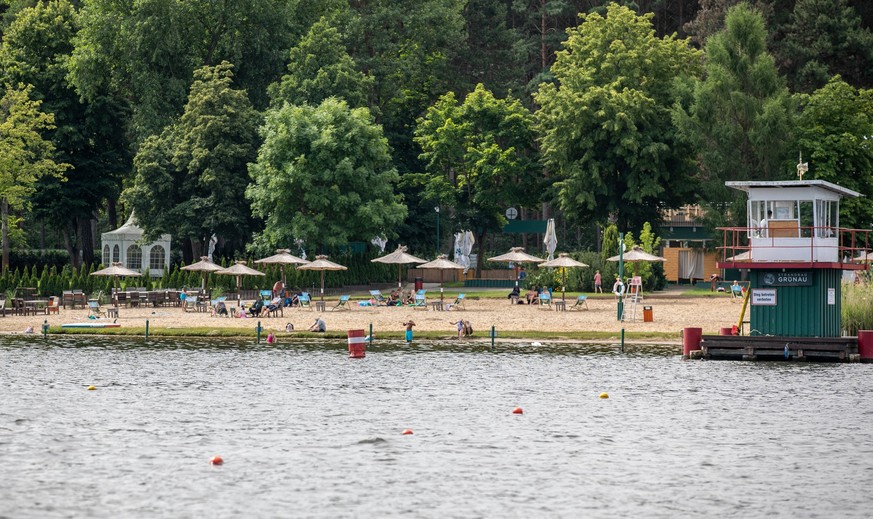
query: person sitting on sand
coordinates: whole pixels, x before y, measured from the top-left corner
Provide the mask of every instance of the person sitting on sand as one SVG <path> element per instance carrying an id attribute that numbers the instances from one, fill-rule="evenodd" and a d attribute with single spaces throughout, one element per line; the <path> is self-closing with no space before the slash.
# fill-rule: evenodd
<path id="1" fill-rule="evenodd" d="M 507 298 L 510 299 L 518 299 L 520 295 L 520 290 L 518 286 L 515 286 L 509 294 L 508 294 Z"/>
<path id="2" fill-rule="evenodd" d="M 317 317 L 312 325 L 308 329 L 308 331 L 313 332 L 326 332 L 326 323 L 319 317 Z"/>
<path id="3" fill-rule="evenodd" d="M 285 328 L 286 332 L 290 332 L 294 331 L 294 326 L 292 323 L 288 322 L 287 324 L 286 322 Z"/>
<path id="4" fill-rule="evenodd" d="M 415 324 L 413 320 L 410 319 L 402 325 L 406 327 L 405 337 L 407 343 L 411 343 L 413 339 L 413 328 Z"/>

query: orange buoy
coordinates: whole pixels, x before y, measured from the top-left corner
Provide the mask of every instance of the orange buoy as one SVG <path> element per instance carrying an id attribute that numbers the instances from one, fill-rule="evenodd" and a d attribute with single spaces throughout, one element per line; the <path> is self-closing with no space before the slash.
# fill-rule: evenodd
<path id="1" fill-rule="evenodd" d="M 211 458 L 210 459 L 210 463 L 213 465 L 221 465 L 223 464 L 223 460 L 221 456 L 217 455 L 216 455 Z"/>
<path id="2" fill-rule="evenodd" d="M 413 433 L 414 432 L 410 429 L 404 429 L 401 434 L 404 435 L 412 435 Z"/>
<path id="3" fill-rule="evenodd" d="M 514 414 L 523 414 L 523 409 L 519 407 L 517 407 L 512 410 L 513 415 Z"/>

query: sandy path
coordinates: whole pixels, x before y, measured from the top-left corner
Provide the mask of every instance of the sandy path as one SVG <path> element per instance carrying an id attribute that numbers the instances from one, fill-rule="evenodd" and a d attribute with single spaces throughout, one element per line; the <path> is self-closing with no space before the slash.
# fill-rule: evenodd
<path id="1" fill-rule="evenodd" d="M 321 312 L 292 308 L 284 308 L 284 316 L 260 318 L 262 325 L 268 331 L 284 331 L 286 323 L 291 322 L 297 330 L 307 328 L 320 314 L 331 331 L 359 328 L 367 329 L 372 322 L 375 331 L 381 330 L 402 331 L 402 321 L 412 318 L 417 323 L 416 330 L 427 331 L 444 331 L 450 335 L 457 328 L 449 322 L 461 317 L 471 322 L 477 336 L 482 336 L 493 324 L 498 330 L 515 331 L 609 331 L 619 333 L 623 327 L 628 331 L 676 332 L 677 341 L 682 328 L 691 326 L 703 328 L 704 333 L 718 333 L 719 328 L 728 327 L 737 322 L 741 305 L 731 302 L 730 297 L 674 297 L 661 294 L 647 298 L 637 308 L 637 322 L 618 322 L 616 318 L 616 302 L 612 299 L 589 300 L 590 310 L 560 312 L 526 305 L 511 305 L 507 300 L 497 299 L 467 300 L 465 310 L 447 311 L 443 312 L 405 307 L 360 307 L 355 304 L 351 311 Z M 124 327 L 143 327 L 147 318 L 151 328 L 211 327 L 218 328 L 232 327 L 254 329 L 258 319 L 212 317 L 209 313 L 187 312 L 177 307 L 151 307 L 129 308 L 121 307 L 118 322 Z M 60 315 L 8 316 L 0 319 L 0 333 L 21 333 L 30 325 L 38 334 L 45 319 L 53 327 L 66 323 L 87 321 L 87 309 L 60 309 Z M 642 322 L 642 305 L 652 306 L 654 322 Z M 333 306 L 334 302 L 328 301 L 327 308 Z"/>

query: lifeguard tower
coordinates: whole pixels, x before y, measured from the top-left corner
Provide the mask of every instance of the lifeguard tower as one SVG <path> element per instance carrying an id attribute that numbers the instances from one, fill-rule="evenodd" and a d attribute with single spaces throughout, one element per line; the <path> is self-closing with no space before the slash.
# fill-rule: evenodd
<path id="1" fill-rule="evenodd" d="M 724 234 L 718 268 L 747 269 L 749 276 L 749 289 L 745 297 L 738 325 L 722 330 L 722 336 L 704 336 L 701 344 L 704 357 L 754 359 L 772 357 L 787 359 L 832 358 L 847 360 L 857 352 L 857 337 L 842 337 L 841 314 L 841 283 L 844 270 L 865 270 L 868 265 L 852 261 L 856 256 L 869 250 L 870 230 L 842 229 L 839 225 L 839 206 L 841 198 L 860 197 L 859 193 L 824 180 L 798 180 L 794 181 L 752 181 L 726 182 L 727 186 L 748 193 L 748 218 L 746 227 L 720 229 Z M 749 309 L 748 330 L 744 326 L 744 314 Z"/>

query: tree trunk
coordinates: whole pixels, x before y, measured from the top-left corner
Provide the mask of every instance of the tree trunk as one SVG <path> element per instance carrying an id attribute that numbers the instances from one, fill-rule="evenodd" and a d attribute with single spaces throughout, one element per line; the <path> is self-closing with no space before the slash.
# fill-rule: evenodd
<path id="1" fill-rule="evenodd" d="M 79 250 L 76 243 L 75 233 L 70 231 L 74 230 L 70 224 L 67 224 L 61 232 L 63 237 L 65 247 L 68 253 L 70 259 L 70 263 L 73 268 L 80 268 Z"/>
<path id="2" fill-rule="evenodd" d="M 77 218 L 78 232 L 81 247 L 80 248 L 82 255 L 82 264 L 89 265 L 93 264 L 94 257 L 93 253 L 94 247 L 92 239 L 91 218 Z"/>
<path id="3" fill-rule="evenodd" d="M 477 272 L 477 276 L 483 269 L 484 267 L 484 261 L 485 239 L 487 232 L 483 230 L 477 237 L 478 248 L 477 257 L 477 264 L 476 268 Z"/>
<path id="4" fill-rule="evenodd" d="M 2 271 L 5 272 L 9 266 L 9 247 L 8 224 L 8 200 L 4 197 L 0 203 L 0 218 L 2 221 L 0 224 L 0 243 L 2 243 Z"/>
<path id="5" fill-rule="evenodd" d="M 114 230 L 118 228 L 117 219 L 117 204 L 115 199 L 110 197 L 107 202 L 107 212 L 109 223 L 110 230 Z"/>

